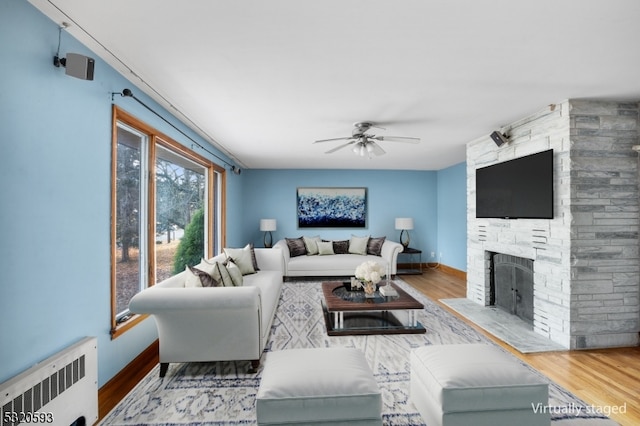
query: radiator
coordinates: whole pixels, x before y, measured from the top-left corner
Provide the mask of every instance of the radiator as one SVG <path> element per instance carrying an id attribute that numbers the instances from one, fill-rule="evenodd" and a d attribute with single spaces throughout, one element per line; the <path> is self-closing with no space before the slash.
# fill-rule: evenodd
<path id="1" fill-rule="evenodd" d="M 2 426 L 11 426 L 21 424 L 57 425 L 66 426 L 73 424 L 80 425 L 92 425 L 98 420 L 97 354 L 97 338 L 87 337 L 16 376 L 0 385 L 0 409 Z"/>

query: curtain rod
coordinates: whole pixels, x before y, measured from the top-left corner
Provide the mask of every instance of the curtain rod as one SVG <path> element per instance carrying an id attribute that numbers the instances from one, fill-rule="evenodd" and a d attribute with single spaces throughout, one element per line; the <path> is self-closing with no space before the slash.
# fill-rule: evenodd
<path id="1" fill-rule="evenodd" d="M 235 165 L 230 163 L 213 152 L 209 150 L 196 141 L 176 126 L 135 96 L 131 90 L 126 88 L 119 92 L 112 92 L 111 94 L 113 102 L 113 96 L 117 94 L 121 95 L 123 97 L 131 97 L 148 110 L 154 114 L 190 140 L 190 141 L 201 149 L 205 151 L 221 161 L 226 165 L 230 167 L 231 171 L 239 175 L 242 170 Z"/>

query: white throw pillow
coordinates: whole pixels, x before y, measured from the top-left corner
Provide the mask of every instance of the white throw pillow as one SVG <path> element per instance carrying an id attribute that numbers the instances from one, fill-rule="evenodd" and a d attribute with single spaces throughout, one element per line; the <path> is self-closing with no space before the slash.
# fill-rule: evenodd
<path id="1" fill-rule="evenodd" d="M 353 254 L 366 255 L 367 253 L 367 247 L 370 236 L 360 237 L 352 235 L 350 240 L 349 247 L 349 253 Z"/>
<path id="2" fill-rule="evenodd" d="M 318 242 L 322 242 L 320 236 L 310 237 L 303 236 L 303 240 L 306 248 L 307 255 L 317 255 L 319 252 L 317 244 Z"/>
<path id="3" fill-rule="evenodd" d="M 202 284 L 200 278 L 192 272 L 188 265 L 186 266 L 185 267 L 185 273 L 186 277 L 184 285 L 185 288 L 202 287 Z"/>
<path id="4" fill-rule="evenodd" d="M 216 287 L 219 282 L 208 273 L 201 269 L 197 267 L 192 267 L 187 265 L 185 269 L 186 275 L 185 288 L 200 287 Z"/>
<path id="5" fill-rule="evenodd" d="M 243 248 L 239 249 L 235 248 L 224 248 L 224 252 L 227 257 L 227 259 L 231 258 L 238 267 L 243 275 L 253 274 L 257 271 L 254 269 L 252 257 L 252 248 L 250 244 L 248 244 Z"/>
<path id="6" fill-rule="evenodd" d="M 230 261 L 220 262 L 216 261 L 212 259 L 207 260 L 203 258 L 201 263 L 199 264 L 203 266 L 202 270 L 207 272 L 210 275 L 219 283 L 217 284 L 226 287 L 232 287 L 236 285 L 227 268 L 226 263 L 231 263 Z"/>
<path id="7" fill-rule="evenodd" d="M 213 276 L 214 279 L 220 283 L 225 287 L 232 287 L 235 285 L 229 272 L 226 266 L 221 262 L 216 262 L 215 269 Z"/>
<path id="8" fill-rule="evenodd" d="M 229 274 L 233 282 L 234 286 L 243 286 L 243 276 L 238 266 L 237 266 L 231 259 L 226 262 L 227 271 Z"/>
<path id="9" fill-rule="evenodd" d="M 214 261 L 210 262 L 203 258 L 202 258 L 200 263 L 197 265 L 195 267 L 207 273 L 212 276 L 214 275 L 215 268 L 216 262 Z"/>
<path id="10" fill-rule="evenodd" d="M 327 242 L 319 241 L 317 244 L 319 253 L 317 254 L 322 255 L 332 255 L 334 254 L 333 247 L 333 243 L 331 242 Z"/>

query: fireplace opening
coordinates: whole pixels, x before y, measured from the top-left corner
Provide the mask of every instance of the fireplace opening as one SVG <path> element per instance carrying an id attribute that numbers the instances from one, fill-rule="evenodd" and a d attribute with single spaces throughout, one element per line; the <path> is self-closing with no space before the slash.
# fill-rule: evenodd
<path id="1" fill-rule="evenodd" d="M 490 304 L 498 307 L 516 316 L 533 325 L 533 290 L 534 286 L 533 273 L 533 260 L 500 253 L 492 253 L 490 257 L 491 260 L 490 265 L 491 270 L 490 277 Z"/>

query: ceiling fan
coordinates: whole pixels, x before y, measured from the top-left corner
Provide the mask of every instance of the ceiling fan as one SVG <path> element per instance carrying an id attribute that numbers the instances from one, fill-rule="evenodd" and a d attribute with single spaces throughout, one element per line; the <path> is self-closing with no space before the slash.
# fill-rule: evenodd
<path id="1" fill-rule="evenodd" d="M 375 128 L 385 130 L 384 128 L 377 126 L 373 122 L 365 121 L 354 123 L 354 128 L 350 137 L 344 137 L 318 140 L 313 143 L 320 143 L 343 140 L 348 142 L 338 146 L 324 153 L 329 154 L 351 145 L 352 145 L 352 151 L 357 155 L 363 156 L 367 155 L 371 159 L 371 154 L 378 155 L 382 155 L 386 153 L 376 142 L 385 141 L 411 143 L 416 144 L 420 142 L 420 138 L 414 137 L 386 136 L 379 136 L 367 133 L 371 128 Z"/>

